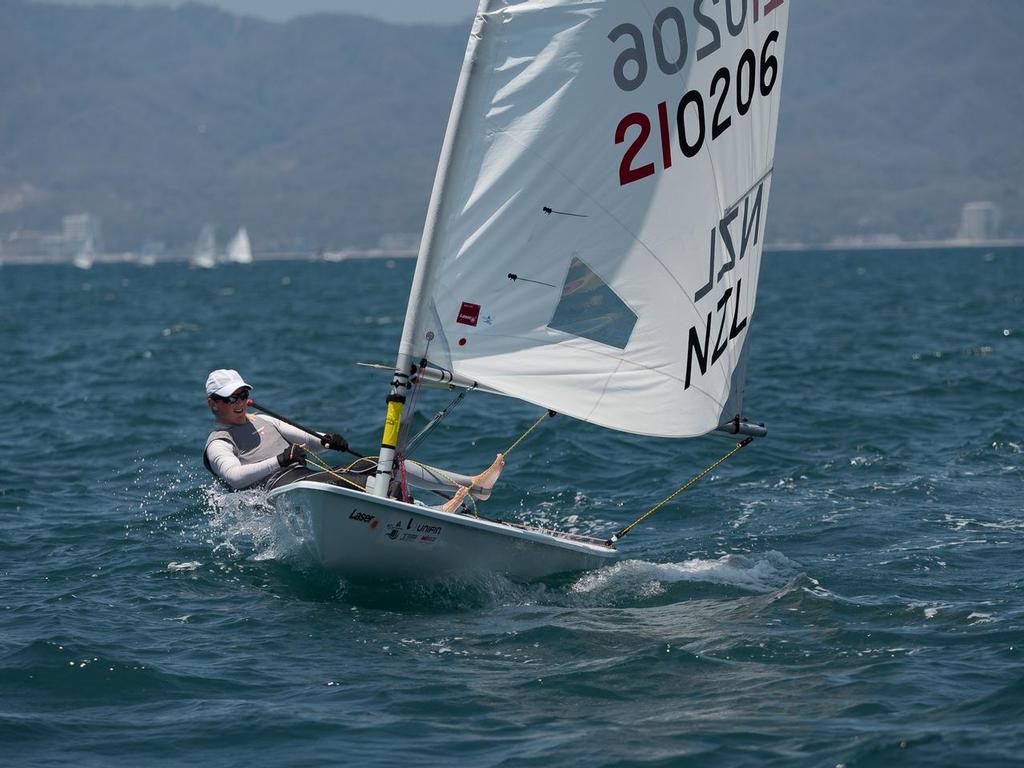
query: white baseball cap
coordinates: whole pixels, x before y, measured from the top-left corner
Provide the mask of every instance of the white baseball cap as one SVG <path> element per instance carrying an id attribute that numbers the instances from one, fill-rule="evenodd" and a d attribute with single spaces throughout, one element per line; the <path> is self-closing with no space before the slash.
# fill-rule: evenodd
<path id="1" fill-rule="evenodd" d="M 232 369 L 219 369 L 211 372 L 208 377 L 206 384 L 206 389 L 207 395 L 216 395 L 220 397 L 227 397 L 233 394 L 234 392 L 243 387 L 251 389 L 253 388 L 245 382 L 237 371 Z"/>

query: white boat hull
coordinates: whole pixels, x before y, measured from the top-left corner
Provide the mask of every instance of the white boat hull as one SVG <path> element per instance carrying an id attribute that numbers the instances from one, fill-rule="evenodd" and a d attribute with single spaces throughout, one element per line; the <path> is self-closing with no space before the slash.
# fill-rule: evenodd
<path id="1" fill-rule="evenodd" d="M 301 481 L 272 490 L 267 496 L 279 511 L 300 516 L 304 523 L 307 549 L 324 568 L 350 579 L 430 578 L 498 572 L 518 581 L 530 581 L 555 574 L 592 569 L 613 562 L 619 554 L 613 547 L 568 535 L 528 528 L 375 496 L 359 491 L 313 481 Z"/>

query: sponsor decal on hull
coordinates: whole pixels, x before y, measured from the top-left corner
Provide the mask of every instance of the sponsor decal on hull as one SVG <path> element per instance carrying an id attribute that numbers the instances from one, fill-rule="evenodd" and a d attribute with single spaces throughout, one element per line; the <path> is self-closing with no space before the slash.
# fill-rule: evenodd
<path id="1" fill-rule="evenodd" d="M 441 536 L 443 526 L 429 523 L 417 523 L 414 517 L 406 519 L 395 520 L 386 524 L 386 530 L 385 537 L 393 541 L 404 542 L 413 542 L 425 544 L 432 544 Z"/>
<path id="2" fill-rule="evenodd" d="M 353 509 L 349 516 L 349 519 L 362 523 L 371 523 L 372 529 L 377 527 L 374 523 L 376 520 L 375 516 L 367 513 L 361 512 L 357 509 Z"/>

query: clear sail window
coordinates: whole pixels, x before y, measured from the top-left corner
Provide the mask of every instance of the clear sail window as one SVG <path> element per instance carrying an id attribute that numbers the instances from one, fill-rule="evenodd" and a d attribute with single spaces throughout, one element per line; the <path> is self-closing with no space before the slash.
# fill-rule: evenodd
<path id="1" fill-rule="evenodd" d="M 637 320 L 636 314 L 614 293 L 610 287 L 577 256 L 573 256 L 561 296 L 549 325 L 553 329 L 622 349 L 626 346 Z"/>

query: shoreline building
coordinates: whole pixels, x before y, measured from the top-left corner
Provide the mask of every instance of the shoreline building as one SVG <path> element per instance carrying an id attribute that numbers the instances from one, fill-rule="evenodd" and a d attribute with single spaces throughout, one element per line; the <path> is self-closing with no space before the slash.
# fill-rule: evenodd
<path id="1" fill-rule="evenodd" d="M 99 218 L 87 213 L 62 216 L 62 238 L 64 246 L 64 256 L 70 260 L 77 254 L 89 243 L 96 252 L 102 251 L 102 226 Z"/>
<path id="2" fill-rule="evenodd" d="M 962 207 L 961 216 L 961 222 L 956 239 L 972 242 L 993 240 L 998 238 L 1002 215 L 999 205 L 989 201 L 969 202 Z"/>

